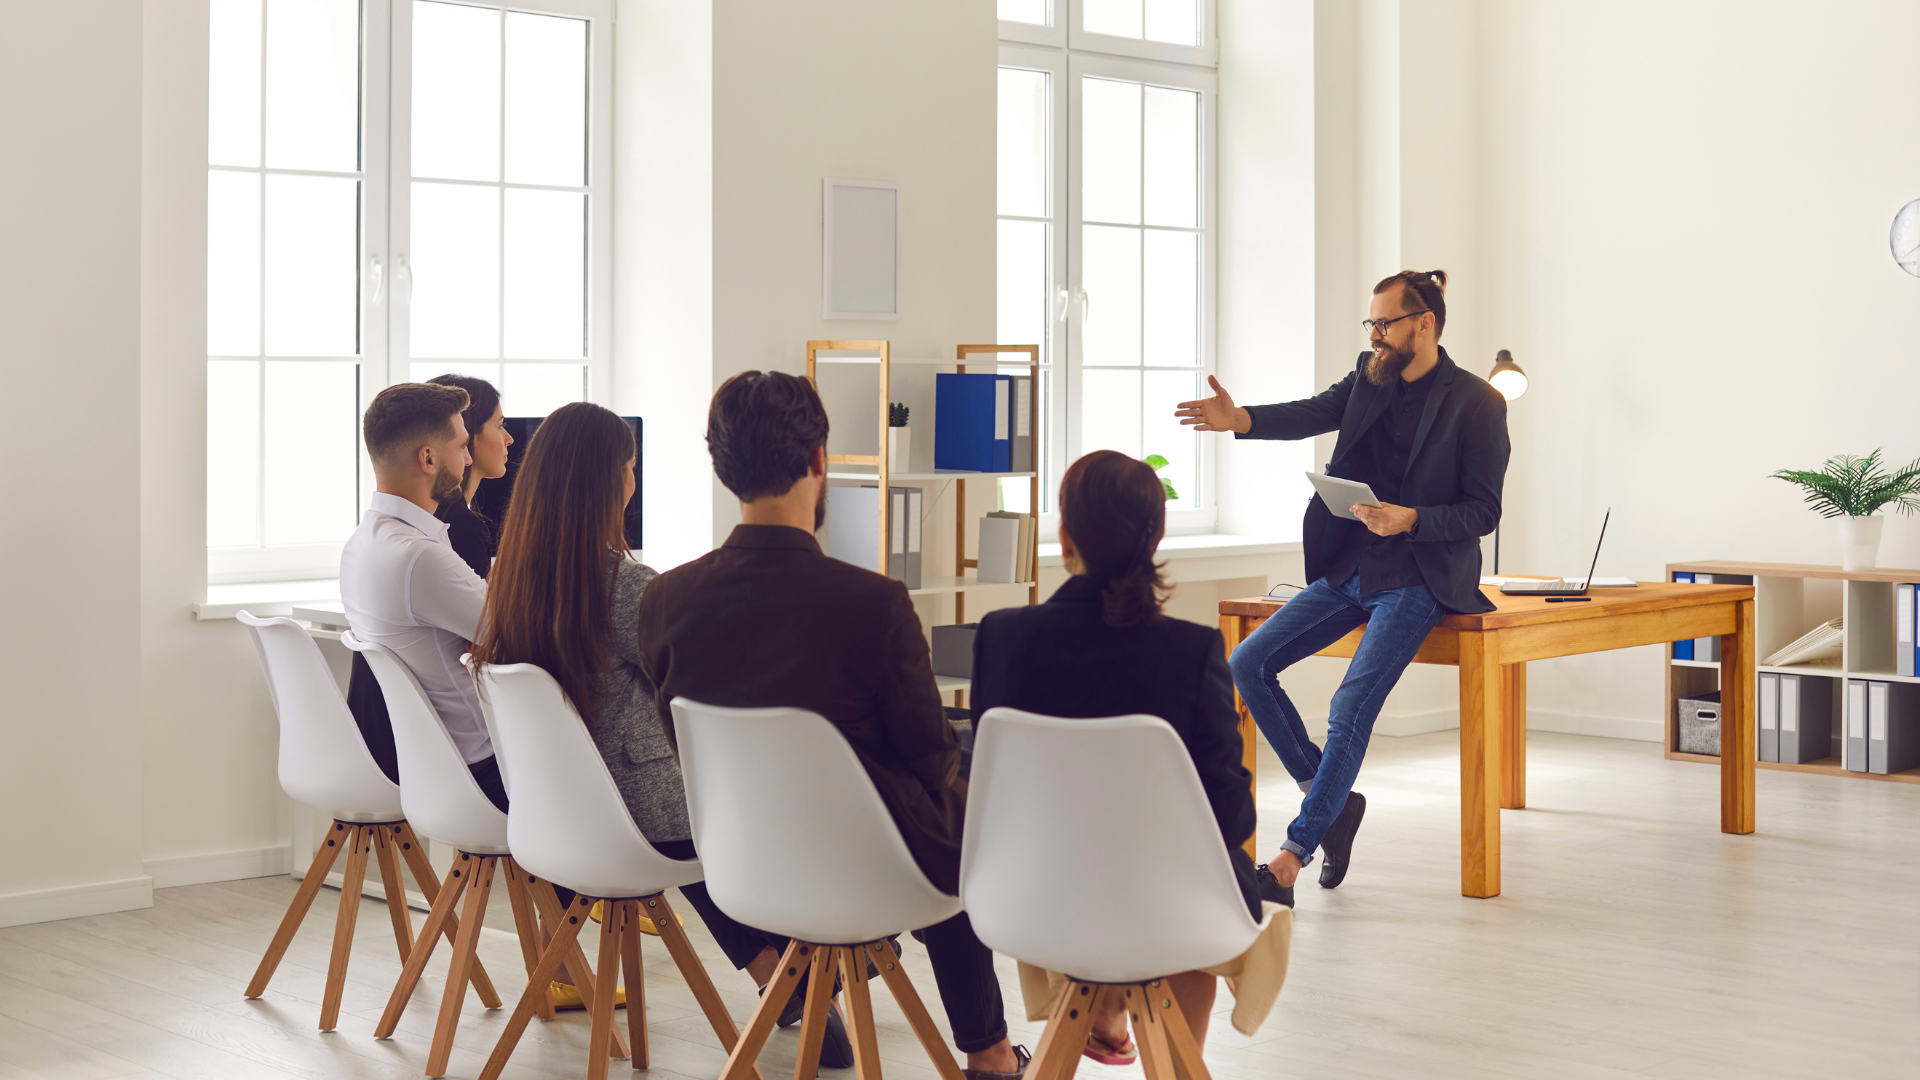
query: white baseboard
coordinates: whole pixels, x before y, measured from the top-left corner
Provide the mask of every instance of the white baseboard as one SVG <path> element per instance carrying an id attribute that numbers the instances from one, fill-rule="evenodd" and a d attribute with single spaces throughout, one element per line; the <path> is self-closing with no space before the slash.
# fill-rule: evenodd
<path id="1" fill-rule="evenodd" d="M 1663 743 L 1665 735 L 1659 720 L 1592 716 L 1565 713 L 1528 710 L 1528 730 L 1535 731 Z M 1392 737 L 1404 737 L 1457 729 L 1459 725 L 1457 708 L 1409 714 L 1383 715 L 1376 720 L 1374 734 Z M 1310 736 L 1324 739 L 1327 729 L 1327 717 L 1304 718 Z"/>
<path id="2" fill-rule="evenodd" d="M 59 888 L 0 895 L 0 927 L 82 917 L 151 907 L 154 884 L 150 877 L 144 876 Z"/>
<path id="3" fill-rule="evenodd" d="M 153 888 L 166 888 L 286 874 L 290 871 L 291 861 L 289 844 L 281 844 L 267 847 L 218 852 L 146 861 L 141 868 L 151 878 Z"/>

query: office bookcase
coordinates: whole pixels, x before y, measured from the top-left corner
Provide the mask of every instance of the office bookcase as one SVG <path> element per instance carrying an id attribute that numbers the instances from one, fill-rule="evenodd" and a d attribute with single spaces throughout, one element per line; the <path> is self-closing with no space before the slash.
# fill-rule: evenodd
<path id="1" fill-rule="evenodd" d="M 893 485 L 911 481 L 953 483 L 956 501 L 953 573 L 949 576 L 922 576 L 922 587 L 908 591 L 910 596 L 953 595 L 955 603 L 954 623 L 965 623 L 966 595 L 976 590 L 1025 588 L 1028 604 L 1038 603 L 1038 528 L 1024 556 L 1032 572 L 1032 581 L 1007 583 L 977 581 L 977 560 L 966 557 L 969 525 L 975 519 L 967 510 L 968 480 L 982 480 L 997 484 L 1002 478 L 1030 478 L 1030 506 L 1036 514 L 1041 504 L 1039 471 L 995 472 L 893 469 L 887 453 L 888 411 L 895 367 L 948 368 L 966 374 L 970 363 L 993 374 L 1023 367 L 1037 379 L 1029 398 L 1034 464 L 1040 463 L 1043 443 L 1038 345 L 957 344 L 954 360 L 895 358 L 887 340 L 811 340 L 806 343 L 806 377 L 818 387 L 821 366 L 877 367 L 877 452 L 872 455 L 829 454 L 828 481 L 876 483 L 883 494 Z M 890 500 L 882 496 L 879 500 L 878 532 L 875 539 L 880 555 L 877 565 L 885 566 L 888 548 Z M 971 679 L 953 676 L 935 676 L 942 693 L 968 690 Z M 920 428 L 927 445 L 933 445 L 932 424 Z"/>
<path id="2" fill-rule="evenodd" d="M 1751 576 L 1755 590 L 1756 671 L 1813 676 L 1826 681 L 1833 700 L 1836 739 L 1844 728 L 1848 695 L 1844 691 L 1847 678 L 1920 685 L 1920 677 L 1898 675 L 1895 656 L 1895 589 L 1899 583 L 1920 582 L 1920 569 L 1843 570 L 1838 567 L 1802 564 L 1707 561 L 1668 564 L 1667 581 L 1678 573 Z M 1673 659 L 1670 646 L 1666 655 L 1665 706 L 1666 756 L 1671 759 L 1718 763 L 1718 757 L 1678 751 L 1678 698 L 1719 689 L 1719 662 Z M 1764 666 L 1765 659 L 1816 626 L 1837 616 L 1845 619 L 1839 665 Z M 1843 769 L 1837 744 L 1828 757 L 1806 764 L 1757 761 L 1758 768 L 1904 783 L 1920 784 L 1920 768 L 1885 775 Z"/>

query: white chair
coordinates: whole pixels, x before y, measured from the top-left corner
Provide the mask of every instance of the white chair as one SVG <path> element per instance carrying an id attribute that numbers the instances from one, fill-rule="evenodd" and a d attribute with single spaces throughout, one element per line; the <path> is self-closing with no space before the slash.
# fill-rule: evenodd
<path id="1" fill-rule="evenodd" d="M 1067 975 L 1070 981 L 1049 1021 L 1028 1075 L 1055 1080 L 1071 1077 L 1093 1021 L 1092 1001 L 1102 985 L 1122 985 L 1148 1076 L 1173 1077 L 1176 1059 L 1192 1080 L 1209 1077 L 1178 1003 L 1164 985 L 1165 977 L 1218 964 L 1245 953 L 1266 926 L 1249 915 L 1210 806 L 1185 746 L 1167 722 L 1145 714 L 1101 719 L 1060 719 L 999 707 L 978 718 L 962 849 L 961 896 L 980 940 L 997 952 Z"/>
<path id="2" fill-rule="evenodd" d="M 503 870 L 527 972 L 533 973 L 544 945 L 535 911 L 553 928 L 561 914 L 551 883 L 529 876 L 512 859 L 508 845 L 508 818 L 480 789 L 416 676 L 386 646 L 362 641 L 348 631 L 340 638 L 346 648 L 364 655 L 381 687 L 391 719 L 401 780 L 401 800 L 409 820 L 426 836 L 459 852 L 433 905 L 421 937 L 407 959 L 374 1036 L 390 1038 L 434 950 L 441 926 L 451 918 L 463 892 L 467 898 L 464 918 L 473 930 L 457 937 L 426 1072 L 429 1077 L 445 1075 L 464 997 L 465 974 L 478 962 L 475 953 L 495 872 Z M 565 958 L 590 1009 L 592 1000 L 591 971 L 576 943 Z M 551 1003 L 543 995 L 536 1006 L 543 1020 L 553 1018 Z M 615 1056 L 626 1056 L 624 1043 L 617 1044 Z"/>
<path id="3" fill-rule="evenodd" d="M 377 856 L 396 940 L 403 961 L 415 946 L 399 861 L 404 858 L 423 895 L 432 901 L 440 892 L 429 862 L 404 815 L 400 789 L 385 776 L 370 754 L 330 669 L 308 631 L 290 618 L 258 618 L 243 609 L 237 617 L 248 629 L 263 668 L 280 727 L 278 771 L 282 787 L 293 800 L 330 814 L 334 820 L 247 989 L 247 999 L 261 996 L 343 848 L 348 851 L 319 1030 L 335 1029 L 369 853 Z M 500 1002 L 483 967 L 475 962 L 468 977 L 487 1006 L 496 1009 Z M 457 921 L 449 919 L 442 930 L 451 939 L 459 932 Z"/>
<path id="4" fill-rule="evenodd" d="M 961 901 L 934 888 L 915 862 L 888 811 L 845 737 L 819 714 L 792 708 L 723 708 L 679 698 L 671 702 L 696 848 L 701 852 L 708 890 L 716 905 L 740 922 L 793 939 L 727 1065 L 722 1080 L 743 1080 L 806 969 L 811 968 L 795 1076 L 811 1077 L 817 1067 L 836 968 L 848 994 L 847 1026 L 861 1080 L 879 1080 L 880 1064 L 867 980 L 868 960 L 876 966 L 943 1080 L 963 1080 L 959 1067 L 898 960 L 888 936 L 942 922 L 961 912 Z"/>
<path id="5" fill-rule="evenodd" d="M 595 992 L 591 1004 L 589 1080 L 604 1080 L 615 1032 L 613 1012 L 617 979 L 623 966 L 628 994 L 628 1031 L 633 1069 L 649 1067 L 639 921 L 652 921 L 724 1049 L 733 1050 L 740 1035 L 663 891 L 702 880 L 701 860 L 674 860 L 660 854 L 640 832 L 580 717 L 551 676 L 535 664 L 487 665 L 478 674 L 480 693 L 503 774 L 513 777 L 506 838 L 517 862 L 529 873 L 575 890 L 579 895 L 565 913 L 480 1078 L 497 1080 L 537 1005 L 568 947 L 574 949 L 595 900 L 605 900 Z"/>

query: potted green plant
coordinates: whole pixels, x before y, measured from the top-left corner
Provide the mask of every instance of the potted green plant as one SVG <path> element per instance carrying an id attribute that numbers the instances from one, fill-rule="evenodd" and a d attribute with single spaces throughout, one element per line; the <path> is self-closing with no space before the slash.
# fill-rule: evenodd
<path id="1" fill-rule="evenodd" d="M 1827 460 L 1819 471 L 1781 470 L 1770 475 L 1801 487 L 1806 502 L 1824 518 L 1837 520 L 1842 548 L 1843 570 L 1874 570 L 1884 518 L 1877 513 L 1888 504 L 1904 515 L 1920 509 L 1920 460 L 1896 468 L 1883 462 L 1881 447 L 1869 454 L 1864 456 L 1842 454 Z"/>
<path id="2" fill-rule="evenodd" d="M 889 422 L 887 450 L 890 470 L 896 472 L 910 470 L 910 430 L 908 426 L 910 410 L 904 403 L 890 402 L 888 410 Z"/>
<path id="3" fill-rule="evenodd" d="M 1141 460 L 1157 473 L 1169 465 L 1169 460 L 1158 454 L 1151 454 Z M 1169 480 L 1165 477 L 1156 477 L 1161 482 L 1166 501 L 1176 501 L 1180 497 Z"/>

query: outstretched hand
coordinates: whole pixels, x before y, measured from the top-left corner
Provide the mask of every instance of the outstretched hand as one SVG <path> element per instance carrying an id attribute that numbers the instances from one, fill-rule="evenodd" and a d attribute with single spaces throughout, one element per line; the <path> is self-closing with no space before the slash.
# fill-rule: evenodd
<path id="1" fill-rule="evenodd" d="M 1235 406 L 1231 396 L 1212 375 L 1208 375 L 1208 383 L 1214 392 L 1211 397 L 1179 403 L 1176 409 L 1176 416 L 1182 425 L 1195 427 L 1200 431 L 1235 432 L 1244 434 L 1251 430 L 1251 418 L 1246 409 Z"/>

